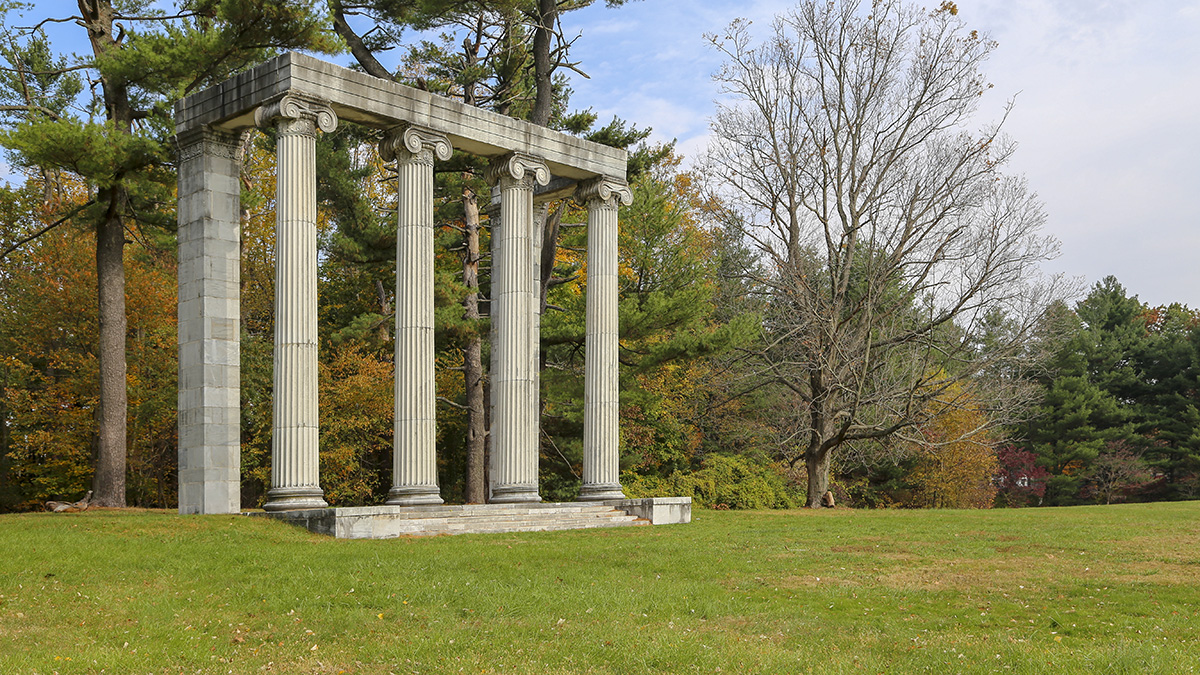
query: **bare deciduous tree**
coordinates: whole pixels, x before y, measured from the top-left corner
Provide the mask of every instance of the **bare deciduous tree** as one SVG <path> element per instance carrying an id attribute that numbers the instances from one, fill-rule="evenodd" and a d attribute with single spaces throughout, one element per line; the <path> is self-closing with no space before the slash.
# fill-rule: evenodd
<path id="1" fill-rule="evenodd" d="M 1014 148 L 997 123 L 975 132 L 968 127 L 987 85 L 980 68 L 996 44 L 962 24 L 951 2 L 930 13 L 894 0 L 802 0 L 797 8 L 777 18 L 768 37 L 757 45 L 746 22 L 734 22 L 723 35 L 708 38 L 727 61 L 715 76 L 725 96 L 712 123 L 713 139 L 705 162 L 714 193 L 730 206 L 730 216 L 760 253 L 760 272 L 754 280 L 769 296 L 761 346 L 748 356 L 758 386 L 783 386 L 799 409 L 782 455 L 795 467 L 807 466 L 809 507 L 816 507 L 827 490 L 831 458 L 837 449 L 905 434 L 948 406 L 983 405 L 990 413 L 978 433 L 1021 413 L 1022 392 L 1006 374 L 1032 356 L 1030 339 L 1049 303 L 1067 292 L 1061 279 L 1044 279 L 1038 266 L 1057 255 L 1058 242 L 1039 233 L 1046 215 L 1023 179 L 1001 172 Z"/>

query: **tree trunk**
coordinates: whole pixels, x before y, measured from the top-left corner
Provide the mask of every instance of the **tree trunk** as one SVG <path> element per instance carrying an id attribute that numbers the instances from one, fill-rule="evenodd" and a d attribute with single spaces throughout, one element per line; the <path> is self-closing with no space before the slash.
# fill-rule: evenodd
<path id="1" fill-rule="evenodd" d="M 107 207 L 103 220 L 97 224 L 96 254 L 99 320 L 99 402 L 97 412 L 97 453 L 94 480 L 95 503 L 100 506 L 125 507 L 126 435 L 127 413 L 125 283 L 123 264 L 123 248 L 125 243 L 124 218 L 128 203 L 128 194 L 122 183 L 123 176 L 117 173 L 114 177 L 114 186 L 98 191 L 97 202 Z M 93 52 L 98 58 L 122 48 L 113 32 L 114 8 L 110 0 L 77 0 Z M 102 76 L 101 81 L 107 119 L 112 122 L 117 133 L 131 135 L 134 113 L 129 97 L 128 84 L 121 80 Z"/>
<path id="2" fill-rule="evenodd" d="M 485 503 L 487 498 L 486 468 L 486 437 L 484 391 L 484 378 L 482 354 L 482 337 L 477 333 L 473 333 L 462 350 L 464 362 L 463 367 L 467 416 L 465 501 L 472 504 Z M 463 300 L 465 320 L 477 323 L 480 318 L 478 299 L 479 280 L 478 275 L 480 257 L 479 214 L 477 199 L 473 191 L 466 187 L 463 191 L 464 222 L 463 282 L 468 291 Z"/>
<path id="3" fill-rule="evenodd" d="M 359 35 L 355 33 L 346 20 L 341 0 L 332 0 L 329 4 L 333 21 L 335 32 L 346 42 L 347 46 L 358 63 L 370 75 L 385 80 L 394 81 L 393 75 L 378 61 Z"/>
<path id="4" fill-rule="evenodd" d="M 547 300 L 557 256 L 557 243 L 562 216 L 565 206 L 565 202 L 560 202 L 557 208 L 552 211 L 545 209 L 539 210 L 541 223 L 535 222 L 535 227 L 541 227 L 543 232 L 540 262 L 540 302 L 538 311 L 539 315 L 544 315 L 548 304 Z M 542 357 L 544 370 L 544 353 Z"/>
<path id="5" fill-rule="evenodd" d="M 380 323 L 377 329 L 377 338 L 381 344 L 387 344 L 390 339 L 389 322 L 386 318 L 392 315 L 392 310 L 387 293 L 381 280 L 375 279 L 375 288 L 379 304 L 381 316 L 386 317 Z"/>
<path id="6" fill-rule="evenodd" d="M 97 454 L 93 484 L 96 505 L 108 507 L 122 507 L 126 506 L 125 493 L 127 396 L 125 339 L 126 329 L 125 300 L 125 279 L 123 265 L 124 230 L 120 214 L 124 200 L 123 190 L 119 187 L 106 191 L 109 210 L 103 222 L 98 225 L 96 255 L 99 309 L 99 401 L 97 415 Z"/>
<path id="7" fill-rule="evenodd" d="M 538 12 L 533 41 L 534 72 L 536 89 L 534 104 L 529 121 L 540 126 L 548 126 L 553 108 L 553 74 L 555 67 L 551 60 L 551 47 L 558 9 L 556 0 L 538 0 Z"/>
<path id="8" fill-rule="evenodd" d="M 805 460 L 807 472 L 807 485 L 806 508 L 822 508 L 822 498 L 829 488 L 829 473 L 831 456 L 829 452 L 819 452 L 808 451 L 805 456 Z"/>

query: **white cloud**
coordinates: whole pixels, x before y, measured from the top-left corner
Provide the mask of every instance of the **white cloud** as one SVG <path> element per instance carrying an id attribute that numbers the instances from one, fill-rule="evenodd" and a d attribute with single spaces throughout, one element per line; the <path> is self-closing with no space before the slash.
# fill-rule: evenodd
<path id="1" fill-rule="evenodd" d="M 1181 12 L 1169 2 L 1107 2 L 960 0 L 960 15 L 970 24 L 981 23 L 1001 44 L 988 70 L 1001 97 L 1021 90 L 1007 130 L 1022 144 L 1012 166 L 1027 175 L 1048 205 L 1049 231 L 1063 240 L 1063 256 L 1057 265 L 1066 272 L 1087 276 L 1090 282 L 1114 273 L 1130 291 L 1155 304 L 1179 301 L 1200 307 L 1200 268 L 1193 261 L 1198 251 L 1197 217 L 1200 207 L 1194 158 L 1200 147 L 1195 111 L 1200 107 L 1200 49 L 1193 37 L 1200 31 L 1200 13 Z"/>
<path id="2" fill-rule="evenodd" d="M 1200 156 L 1200 39 L 1200 2 L 1153 0 L 958 0 L 960 18 L 1001 44 L 986 70 L 996 89 L 986 98 L 979 121 L 998 118 L 1007 99 L 1020 92 L 1006 129 L 1021 144 L 1011 170 L 1026 174 L 1048 206 L 1048 232 L 1063 240 L 1063 256 L 1048 268 L 1095 280 L 1114 273 L 1131 292 L 1154 304 L 1178 301 L 1200 308 L 1200 207 L 1200 178 L 1194 157 Z M 630 3 L 619 9 L 597 11 L 598 20 L 622 22 L 622 30 L 577 47 L 587 69 L 602 61 L 594 81 L 577 86 L 576 106 L 590 106 L 654 128 L 658 139 L 679 137 L 679 150 L 694 159 L 708 142 L 704 122 L 712 112 L 716 90 L 709 78 L 721 61 L 703 41 L 702 33 L 721 31 L 734 17 L 748 17 L 759 35 L 768 31 L 773 16 L 794 6 L 792 0 L 704 1 L 687 3 Z M 586 21 L 585 10 L 567 15 Z"/>

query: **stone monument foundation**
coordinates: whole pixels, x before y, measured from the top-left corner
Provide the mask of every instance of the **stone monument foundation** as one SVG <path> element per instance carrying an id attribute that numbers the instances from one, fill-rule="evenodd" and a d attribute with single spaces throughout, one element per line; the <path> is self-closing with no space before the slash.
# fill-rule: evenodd
<path id="1" fill-rule="evenodd" d="M 520 504 L 504 504 L 349 507 L 251 513 L 247 515 L 266 516 L 306 528 L 315 533 L 350 539 L 382 539 L 406 536 L 426 536 L 483 533 L 526 532 L 690 523 L 691 497 L 672 497 L 563 503 L 544 502 Z"/>

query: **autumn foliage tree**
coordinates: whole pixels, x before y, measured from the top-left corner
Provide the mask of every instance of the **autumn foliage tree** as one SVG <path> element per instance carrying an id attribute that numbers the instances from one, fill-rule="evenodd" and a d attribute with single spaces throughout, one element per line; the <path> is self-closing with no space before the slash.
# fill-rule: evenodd
<path id="1" fill-rule="evenodd" d="M 920 427 L 921 439 L 916 463 L 908 478 L 914 486 L 913 506 L 937 508 L 991 508 L 997 492 L 996 479 L 999 468 L 996 446 L 997 431 L 987 431 L 992 428 L 985 411 L 968 397 L 958 396 L 945 400 L 935 401 L 931 404 L 937 407 L 931 420 Z M 952 395 L 961 391 L 961 387 L 953 387 L 948 391 Z"/>
<path id="2" fill-rule="evenodd" d="M 1037 464 L 1036 457 L 1032 452 L 1013 445 L 1005 445 L 996 452 L 999 466 L 997 476 L 997 505 L 1008 507 L 1020 507 L 1040 504 L 1046 492 L 1046 483 L 1049 473 L 1045 468 Z"/>
<path id="3" fill-rule="evenodd" d="M 98 328 L 95 296 L 94 233 L 76 226 L 61 226 L 9 253 L 0 263 L 0 292 L 7 299 L 0 308 L 0 403 L 5 425 L 3 453 L 7 455 L 9 488 L 3 500 L 9 508 L 30 508 L 50 499 L 77 499 L 89 489 L 93 479 L 99 392 L 97 388 L 98 359 L 94 347 Z M 176 499 L 176 389 L 175 266 L 173 252 L 140 242 L 125 248 L 129 367 L 126 373 L 129 408 L 127 435 L 129 474 L 127 488 L 129 503 L 140 506 L 170 507 Z M 41 213 L 43 223 L 61 207 L 34 203 L 43 193 L 35 181 L 22 190 L 4 190 L 2 197 L 21 199 L 21 205 L 11 204 L 25 217 Z"/>

